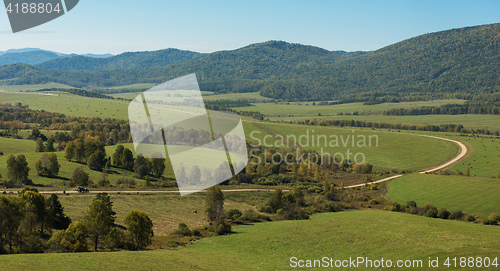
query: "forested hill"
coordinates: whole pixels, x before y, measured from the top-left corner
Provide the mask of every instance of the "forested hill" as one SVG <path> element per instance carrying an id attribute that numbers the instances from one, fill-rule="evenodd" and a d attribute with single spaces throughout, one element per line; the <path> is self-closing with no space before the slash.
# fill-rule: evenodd
<path id="1" fill-rule="evenodd" d="M 273 41 L 250 45 L 236 50 L 216 52 L 194 59 L 166 66 L 141 69 L 95 71 L 86 72 L 76 71 L 63 72 L 44 69 L 23 64 L 0 66 L 0 84 L 30 84 L 48 82 L 57 82 L 79 87 L 109 87 L 144 82 L 160 83 L 173 78 L 196 72 L 202 90 L 213 91 L 221 93 L 230 92 L 260 91 L 264 96 L 282 99 L 312 100 L 324 100 L 366 97 L 436 95 L 449 93 L 487 94 L 500 91 L 499 79 L 500 75 L 500 24 L 486 25 L 449 30 L 423 35 L 403 41 L 369 53 L 353 53 L 331 52 L 317 47 Z"/>
<path id="2" fill-rule="evenodd" d="M 0 65 L 16 63 L 36 64 L 52 60 L 61 57 L 57 53 L 41 50 L 36 51 L 18 52 L 8 52 L 0 55 Z"/>
<path id="3" fill-rule="evenodd" d="M 127 52 L 119 55 L 103 58 L 98 58 L 79 55 L 72 55 L 47 61 L 37 65 L 38 67 L 55 70 L 64 70 L 62 71 L 77 70 L 86 71 L 112 69 L 136 69 L 159 66 L 164 66 L 197 58 L 203 56 L 204 54 L 196 52 L 174 49 L 173 48 L 155 51 L 135 52 Z"/>
<path id="4" fill-rule="evenodd" d="M 345 97 L 354 93 L 365 93 L 381 95 L 398 96 L 420 95 L 442 93 L 489 94 L 500 91 L 500 23 L 482 26 L 462 28 L 428 34 L 409 39 L 366 54 L 329 65 L 321 65 L 307 69 L 301 69 L 281 77 L 284 81 L 274 82 L 265 86 L 261 94 L 270 97 L 294 97 L 311 98 L 320 100 L 335 97 Z"/>

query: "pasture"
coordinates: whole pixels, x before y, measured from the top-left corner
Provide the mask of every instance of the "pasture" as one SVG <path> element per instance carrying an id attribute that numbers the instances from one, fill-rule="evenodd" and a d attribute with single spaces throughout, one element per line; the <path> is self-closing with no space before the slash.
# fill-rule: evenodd
<path id="1" fill-rule="evenodd" d="M 369 122 L 382 122 L 395 124 L 418 125 L 430 125 L 451 124 L 462 125 L 466 128 L 471 129 L 488 129 L 491 131 L 500 131 L 500 115 L 473 114 L 453 115 L 430 115 L 408 116 L 390 116 L 379 114 L 370 114 L 368 115 L 363 115 L 319 116 L 281 117 L 269 117 L 273 121 L 292 121 L 317 120 L 351 120 Z"/>
<path id="2" fill-rule="evenodd" d="M 481 256 L 497 257 L 500 246 L 500 228 L 455 221 L 429 218 L 401 213 L 373 210 L 320 214 L 312 216 L 310 220 L 274 222 L 245 225 L 234 227 L 235 234 L 204 239 L 186 247 L 170 250 L 132 251 L 85 253 L 14 255 L 3 255 L 0 270 L 65 270 L 69 265 L 75 270 L 122 270 L 126 269 L 141 270 L 277 270 L 290 269 L 290 257 L 302 259 L 320 259 L 324 256 L 342 260 L 351 257 L 367 257 L 373 260 L 385 259 L 395 261 L 400 260 L 423 260 L 423 269 L 428 269 L 428 257 L 434 258 Z M 374 270 L 363 266 L 359 266 L 349 270 Z M 448 269 L 440 263 L 440 268 L 432 268 L 440 270 Z M 482 270 L 494 270 L 495 268 L 482 268 Z"/>
<path id="3" fill-rule="evenodd" d="M 375 166 L 380 169 L 391 169 L 418 170 L 441 164 L 453 158 L 458 153 L 458 147 L 454 144 L 450 142 L 401 133 L 363 129 L 353 129 L 345 128 L 276 124 L 261 123 L 261 125 L 269 128 L 286 137 L 291 136 L 297 139 L 297 143 L 305 149 L 315 150 L 319 152 L 323 149 L 323 152 L 332 155 L 336 153 L 341 153 L 346 156 L 348 150 L 352 153 L 351 160 L 355 154 L 360 153 L 364 154 L 366 160 Z M 339 137 L 338 146 L 332 146 L 332 140 Z M 327 139 L 327 145 L 321 135 L 326 135 Z M 366 138 L 366 147 L 362 143 L 362 138 Z M 372 145 L 368 147 L 370 136 Z M 376 145 L 375 138 L 378 138 L 378 145 Z M 249 140 L 255 141 L 251 135 Z M 362 155 L 357 157 L 361 159 Z"/>
<path id="4" fill-rule="evenodd" d="M 324 116 L 335 116 L 339 113 L 348 113 L 361 112 L 372 113 L 384 111 L 392 109 L 407 108 L 412 108 L 424 106 L 438 106 L 455 103 L 462 104 L 465 100 L 449 99 L 447 100 L 440 100 L 393 103 L 387 103 L 372 105 L 363 105 L 363 103 L 350 103 L 334 105 L 312 105 L 313 102 L 288 103 L 257 103 L 249 107 L 240 107 L 236 109 L 239 111 L 257 111 L 270 117 L 280 117 L 306 116 L 322 118 Z"/>
<path id="5" fill-rule="evenodd" d="M 460 210 L 472 214 L 487 217 L 492 213 L 500 213 L 500 199 L 497 192 L 500 191 L 500 179 L 460 176 L 453 176 L 426 174 L 410 174 L 394 180 L 390 182 L 387 198 L 394 202 L 404 203 L 408 201 L 415 201 L 420 207 L 429 202 L 438 208 L 446 208 L 453 211 Z"/>

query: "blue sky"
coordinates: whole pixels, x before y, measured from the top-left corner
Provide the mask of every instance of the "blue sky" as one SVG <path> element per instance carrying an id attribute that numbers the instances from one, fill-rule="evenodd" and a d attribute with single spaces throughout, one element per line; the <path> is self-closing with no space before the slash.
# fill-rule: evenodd
<path id="1" fill-rule="evenodd" d="M 396 42 L 422 34 L 459 27 L 495 23 L 500 22 L 500 1 L 423 0 L 361 1 L 353 0 L 347 1 L 269 1 L 258 0 L 248 1 L 188 0 L 174 1 L 162 0 L 122 1 L 100 0 L 82 0 L 75 8 L 64 16 L 28 31 L 12 34 L 6 13 L 0 10 L 0 51 L 15 48 L 35 47 L 67 53 L 119 53 L 127 51 L 139 51 L 175 48 L 204 52 L 235 49 L 249 44 L 271 40 L 284 40 L 290 42 L 314 45 L 330 50 L 375 50 Z"/>

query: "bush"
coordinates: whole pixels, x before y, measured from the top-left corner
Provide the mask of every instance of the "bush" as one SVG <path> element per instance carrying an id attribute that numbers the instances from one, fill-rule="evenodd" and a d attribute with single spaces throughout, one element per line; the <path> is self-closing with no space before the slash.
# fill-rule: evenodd
<path id="1" fill-rule="evenodd" d="M 448 219 L 450 215 L 450 213 L 447 209 L 443 208 L 438 211 L 437 216 L 438 217 L 442 219 Z"/>
<path id="2" fill-rule="evenodd" d="M 240 210 L 236 209 L 232 209 L 230 210 L 226 213 L 226 217 L 229 219 L 235 220 L 241 217 L 242 216 L 242 212 Z"/>
<path id="3" fill-rule="evenodd" d="M 461 210 L 457 210 L 459 211 L 455 211 L 450 214 L 449 219 L 455 220 L 459 220 L 463 219 L 464 215 Z"/>
<path id="4" fill-rule="evenodd" d="M 191 236 L 192 234 L 192 233 L 188 226 L 184 223 L 179 223 L 178 228 L 174 233 L 181 236 Z"/>
<path id="5" fill-rule="evenodd" d="M 202 236 L 201 232 L 197 229 L 195 229 L 191 231 L 192 235 L 193 236 L 201 237 Z"/>
<path id="6" fill-rule="evenodd" d="M 118 185 L 123 185 L 131 187 L 134 187 L 135 185 L 135 180 L 133 179 L 123 177 L 117 180 L 117 182 Z"/>
<path id="7" fill-rule="evenodd" d="M 217 235 L 224 235 L 229 234 L 232 232 L 232 228 L 231 226 L 226 220 L 222 219 L 220 221 L 215 224 L 216 232 Z"/>
<path id="8" fill-rule="evenodd" d="M 417 205 L 415 201 L 406 201 L 408 202 L 404 203 L 403 207 L 406 209 L 408 209 L 412 207 L 417 207 Z"/>
<path id="9" fill-rule="evenodd" d="M 467 215 L 466 220 L 468 222 L 475 222 L 476 219 L 474 215 Z"/>
<path id="10" fill-rule="evenodd" d="M 252 222 L 271 221 L 270 217 L 262 214 L 257 213 L 252 209 L 247 209 L 240 218 L 239 220 L 242 221 Z"/>
<path id="11" fill-rule="evenodd" d="M 377 199 L 371 199 L 369 202 L 369 204 L 374 205 L 380 204 L 380 201 Z"/>
<path id="12" fill-rule="evenodd" d="M 425 211 L 424 216 L 433 218 L 437 218 L 438 214 L 438 211 L 436 209 L 430 208 L 432 209 L 427 209 L 429 210 Z"/>

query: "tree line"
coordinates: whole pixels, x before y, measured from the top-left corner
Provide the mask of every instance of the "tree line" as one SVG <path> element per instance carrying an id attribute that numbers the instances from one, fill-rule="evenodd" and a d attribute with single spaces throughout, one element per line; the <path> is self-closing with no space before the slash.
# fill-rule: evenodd
<path id="1" fill-rule="evenodd" d="M 498 131 L 494 132 L 494 133 L 487 129 L 481 128 L 474 129 L 472 128 L 466 128 L 462 125 L 452 124 L 428 125 L 398 124 L 382 122 L 370 122 L 355 120 L 315 120 L 283 121 L 287 123 L 306 125 L 319 126 L 353 127 L 376 128 L 402 130 L 427 131 L 436 132 L 455 132 L 463 134 L 476 134 L 493 135 L 500 136 L 500 134 Z"/>
<path id="2" fill-rule="evenodd" d="M 126 227 L 126 231 L 116 224 L 116 214 L 113 210 L 111 198 L 105 193 L 97 194 L 81 221 L 71 222 L 70 218 L 64 214 L 64 209 L 55 193 L 46 198 L 35 189 L 26 188 L 17 196 L 0 196 L 0 254 L 9 253 L 73 252 L 80 252 L 89 251 L 89 246 L 93 245 L 93 250 L 105 249 L 110 250 L 119 249 L 140 250 L 151 244 L 154 234 L 152 229 L 153 223 L 147 214 L 138 210 L 133 210 L 126 215 L 124 220 Z"/>

